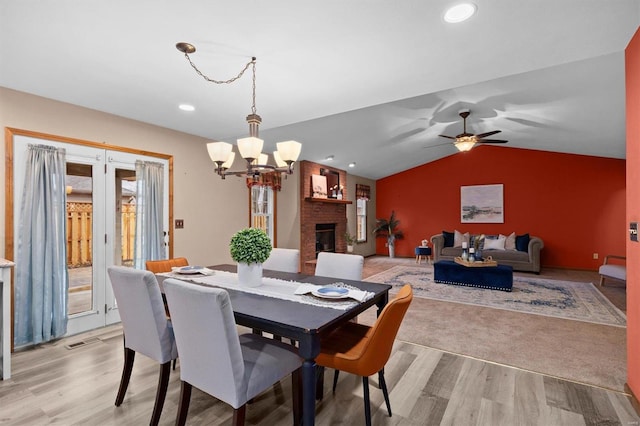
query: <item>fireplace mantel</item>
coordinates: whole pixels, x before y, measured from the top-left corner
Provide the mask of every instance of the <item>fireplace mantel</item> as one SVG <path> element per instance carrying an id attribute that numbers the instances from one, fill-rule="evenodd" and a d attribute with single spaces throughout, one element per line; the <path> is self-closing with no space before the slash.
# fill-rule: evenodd
<path id="1" fill-rule="evenodd" d="M 319 198 L 307 197 L 303 200 L 310 202 L 330 203 L 335 204 L 352 204 L 352 201 L 346 200 L 342 200 L 326 198 Z"/>

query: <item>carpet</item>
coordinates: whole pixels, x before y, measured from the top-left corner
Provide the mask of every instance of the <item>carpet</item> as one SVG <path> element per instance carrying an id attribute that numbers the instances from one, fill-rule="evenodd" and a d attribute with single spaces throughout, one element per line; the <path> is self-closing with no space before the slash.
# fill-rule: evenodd
<path id="1" fill-rule="evenodd" d="M 617 308 L 591 283 L 570 282 L 530 277 L 514 276 L 512 292 L 507 292 L 478 288 L 437 283 L 433 282 L 433 268 L 403 266 L 399 265 L 369 277 L 365 281 L 389 284 L 396 289 L 408 283 L 413 287 L 414 296 L 418 297 L 512 311 L 619 327 L 626 327 L 626 315 Z"/>

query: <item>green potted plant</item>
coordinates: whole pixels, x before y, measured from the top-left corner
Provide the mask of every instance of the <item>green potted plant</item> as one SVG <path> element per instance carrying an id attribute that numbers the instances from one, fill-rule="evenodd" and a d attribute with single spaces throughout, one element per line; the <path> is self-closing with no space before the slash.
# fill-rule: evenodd
<path id="1" fill-rule="evenodd" d="M 252 287 L 261 286 L 262 274 L 262 263 L 267 260 L 272 249 L 271 242 L 268 236 L 263 230 L 256 228 L 245 228 L 235 233 L 232 237 L 230 243 L 230 252 L 232 259 L 238 263 L 238 279 L 240 284 Z"/>
<path id="2" fill-rule="evenodd" d="M 390 258 L 394 258 L 395 254 L 395 240 L 404 238 L 403 231 L 399 230 L 398 228 L 400 221 L 395 218 L 395 211 L 392 211 L 389 219 L 383 218 L 376 218 L 376 225 L 373 231 L 374 235 L 378 238 L 386 238 Z"/>
<path id="3" fill-rule="evenodd" d="M 345 236 L 345 240 L 347 247 L 347 252 L 352 253 L 354 249 L 354 245 L 356 242 L 356 236 L 351 235 L 348 231 L 347 231 L 344 236 Z"/>

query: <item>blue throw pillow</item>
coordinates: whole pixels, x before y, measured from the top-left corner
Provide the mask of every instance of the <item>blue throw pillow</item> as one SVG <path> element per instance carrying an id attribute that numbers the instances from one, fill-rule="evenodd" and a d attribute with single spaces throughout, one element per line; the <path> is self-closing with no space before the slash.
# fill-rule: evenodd
<path id="1" fill-rule="evenodd" d="M 516 240 L 515 244 L 518 251 L 528 252 L 528 247 L 530 239 L 530 237 L 528 233 L 526 234 L 516 236 Z"/>
<path id="2" fill-rule="evenodd" d="M 453 247 L 454 245 L 454 233 L 452 232 L 442 231 L 442 234 L 444 238 L 444 247 Z"/>

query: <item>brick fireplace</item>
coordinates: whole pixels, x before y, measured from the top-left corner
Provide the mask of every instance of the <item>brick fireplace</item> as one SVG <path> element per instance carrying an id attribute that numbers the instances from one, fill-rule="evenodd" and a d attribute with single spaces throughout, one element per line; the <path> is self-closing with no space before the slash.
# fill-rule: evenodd
<path id="1" fill-rule="evenodd" d="M 315 262 L 317 250 L 321 243 L 323 251 L 326 242 L 319 242 L 317 235 L 317 228 L 322 229 L 334 224 L 335 230 L 335 238 L 333 251 L 340 253 L 346 253 L 346 242 L 344 236 L 347 230 L 347 223 L 346 206 L 352 202 L 348 200 L 347 193 L 343 192 L 343 200 L 329 199 L 312 199 L 311 182 L 311 176 L 321 174 L 321 170 L 336 172 L 340 180 L 340 185 L 347 188 L 347 174 L 344 170 L 333 169 L 323 165 L 307 161 L 302 161 L 299 166 L 300 174 L 300 228 L 300 253 L 302 272 L 308 274 L 313 274 L 315 270 Z"/>

